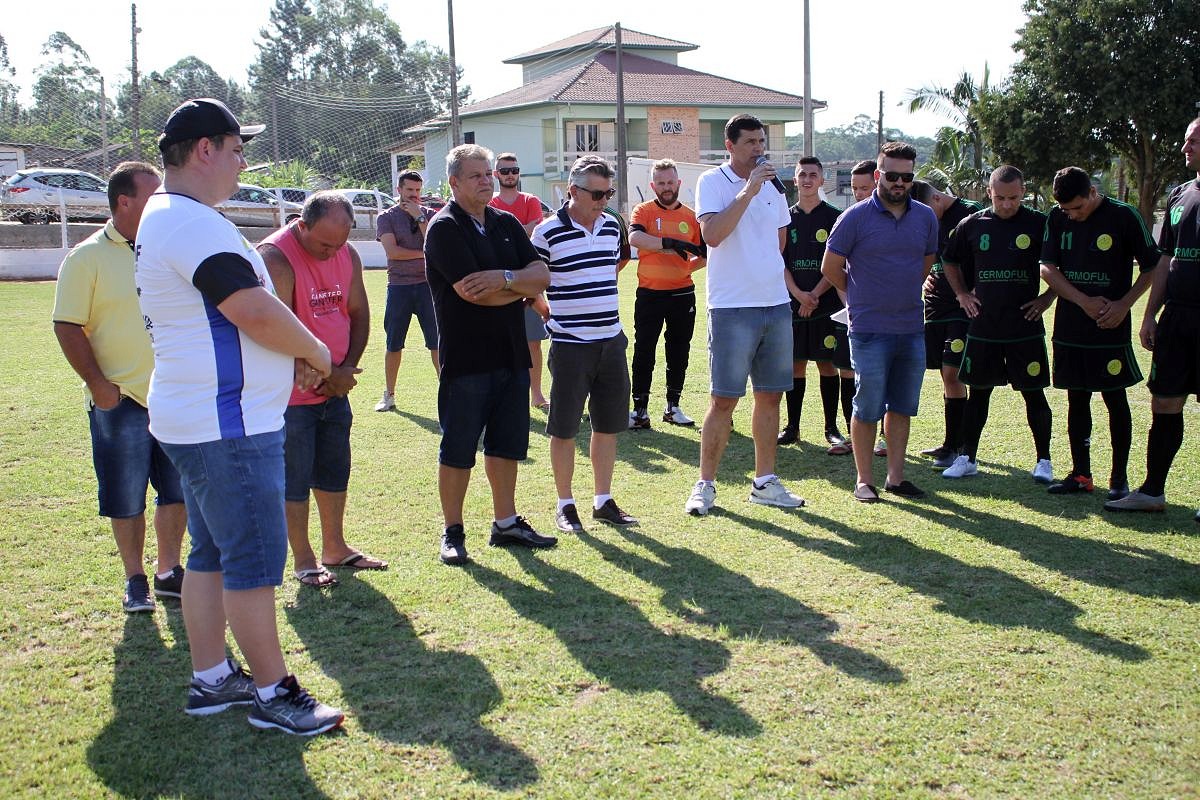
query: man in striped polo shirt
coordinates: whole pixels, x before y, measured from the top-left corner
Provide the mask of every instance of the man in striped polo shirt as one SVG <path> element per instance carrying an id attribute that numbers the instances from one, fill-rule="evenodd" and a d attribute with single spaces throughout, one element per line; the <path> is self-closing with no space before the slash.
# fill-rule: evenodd
<path id="1" fill-rule="evenodd" d="M 613 170 L 601 157 L 587 155 L 575 161 L 570 172 L 567 205 L 535 228 L 531 243 L 550 268 L 551 281 L 546 293 L 550 308 L 549 332 L 552 340 L 548 362 L 552 380 L 547 430 L 551 438 L 550 452 L 558 499 L 556 526 L 566 533 L 583 531 L 572 489 L 575 447 L 584 405 L 587 399 L 592 429 L 590 448 L 594 488 L 593 518 L 618 525 L 631 525 L 637 520 L 620 509 L 610 493 L 616 453 L 616 434 L 628 426 L 630 382 L 626 353 L 628 343 L 619 321 L 617 281 L 620 240 L 619 222 L 604 211 L 605 202 L 613 196 Z"/>

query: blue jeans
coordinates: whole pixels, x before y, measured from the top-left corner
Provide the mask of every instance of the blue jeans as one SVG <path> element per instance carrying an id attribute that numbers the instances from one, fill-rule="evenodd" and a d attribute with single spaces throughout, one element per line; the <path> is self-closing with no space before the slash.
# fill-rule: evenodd
<path id="1" fill-rule="evenodd" d="M 281 585 L 288 545 L 284 503 L 284 431 L 273 432 L 195 444 L 162 444 L 163 448 L 181 474 L 192 544 L 186 567 L 189 571 L 222 573 L 224 589 L 242 590 Z"/>
<path id="2" fill-rule="evenodd" d="M 423 334 L 425 347 L 429 350 L 438 350 L 438 334 L 432 295 L 428 284 L 423 282 L 415 284 L 388 285 L 384 317 L 384 325 L 386 337 L 386 351 L 391 352 L 399 352 L 404 349 L 408 330 L 412 317 L 416 315 Z"/>
<path id="3" fill-rule="evenodd" d="M 853 416 L 863 422 L 877 423 L 887 411 L 910 417 L 917 415 L 925 366 L 925 344 L 923 332 L 907 334 L 861 333 L 851 331 L 849 335 L 851 364 L 855 374 L 856 391 L 853 401 Z"/>
<path id="4" fill-rule="evenodd" d="M 94 466 L 98 484 L 99 516 L 118 519 L 131 518 L 144 514 L 148 482 L 155 488 L 157 505 L 184 503 L 179 474 L 148 429 L 148 411 L 134 400 L 123 396 L 115 408 L 104 410 L 93 406 L 88 412 Z"/>
<path id="5" fill-rule="evenodd" d="M 507 368 L 440 380 L 438 408 L 442 437 L 439 453 L 439 463 L 452 468 L 469 469 L 474 467 L 480 438 L 482 434 L 485 456 L 520 461 L 527 457 L 529 429 L 529 370 L 525 368 Z"/>
<path id="6" fill-rule="evenodd" d="M 331 397 L 320 403 L 289 406 L 285 412 L 285 500 L 297 502 L 308 501 L 310 488 L 328 492 L 346 492 L 351 466 L 350 434 L 353 416 L 348 397 Z"/>
<path id="7" fill-rule="evenodd" d="M 720 397 L 739 398 L 745 395 L 746 381 L 749 376 L 755 392 L 783 392 L 792 388 L 792 356 L 793 342 L 790 303 L 769 307 L 717 308 L 708 310 L 710 387 L 711 394 Z"/>

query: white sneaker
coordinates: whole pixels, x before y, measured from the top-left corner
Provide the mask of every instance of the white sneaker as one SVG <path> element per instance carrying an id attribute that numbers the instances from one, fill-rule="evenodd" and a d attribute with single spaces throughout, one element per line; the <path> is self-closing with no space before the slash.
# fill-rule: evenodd
<path id="1" fill-rule="evenodd" d="M 750 502 L 767 505 L 790 508 L 798 508 L 805 505 L 805 500 L 791 492 L 782 484 L 778 477 L 772 476 L 761 489 L 753 484 L 748 498 Z"/>
<path id="2" fill-rule="evenodd" d="M 698 516 L 706 515 L 715 503 L 716 489 L 714 484 L 703 481 L 698 481 L 693 488 L 685 505 L 685 511 L 690 514 Z"/>
<path id="3" fill-rule="evenodd" d="M 689 417 L 677 406 L 667 406 L 662 417 L 663 421 L 674 425 L 683 426 L 694 426 L 694 420 Z"/>
<path id="4" fill-rule="evenodd" d="M 976 475 L 978 471 L 976 462 L 970 460 L 968 456 L 964 454 L 956 457 L 953 463 L 942 472 L 943 478 L 959 478 L 972 476 Z"/>
<path id="5" fill-rule="evenodd" d="M 1053 471 L 1050 459 L 1039 459 L 1031 473 L 1035 482 L 1043 484 L 1049 484 L 1053 482 Z"/>
<path id="6" fill-rule="evenodd" d="M 374 410 L 378 412 L 392 411 L 396 410 L 396 406 L 393 394 L 385 391 L 380 402 L 376 405 Z"/>

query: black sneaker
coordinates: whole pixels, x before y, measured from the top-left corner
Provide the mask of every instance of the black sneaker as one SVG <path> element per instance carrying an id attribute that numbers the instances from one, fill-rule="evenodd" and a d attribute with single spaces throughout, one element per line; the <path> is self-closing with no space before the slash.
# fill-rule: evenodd
<path id="1" fill-rule="evenodd" d="M 442 538 L 440 550 L 440 560 L 446 565 L 463 565 L 471 560 L 465 547 L 465 532 L 461 523 L 447 527 Z"/>
<path id="2" fill-rule="evenodd" d="M 254 691 L 252 708 L 247 720 L 252 726 L 262 729 L 274 728 L 290 734 L 308 736 L 319 734 L 339 726 L 344 721 L 344 714 L 338 709 L 330 707 L 317 701 L 302 688 L 294 676 L 288 675 L 276 688 L 276 697 L 264 703 Z"/>
<path id="3" fill-rule="evenodd" d="M 1070 494 L 1086 492 L 1092 492 L 1094 488 L 1093 482 L 1090 475 L 1082 475 L 1071 473 L 1061 481 L 1052 484 L 1048 487 L 1047 492 L 1053 494 Z"/>
<path id="4" fill-rule="evenodd" d="M 796 443 L 798 440 L 798 427 L 787 426 L 782 429 L 778 435 L 777 440 L 777 445 L 787 445 Z"/>
<path id="5" fill-rule="evenodd" d="M 944 453 L 940 455 L 935 456 L 931 466 L 936 469 L 946 469 L 952 466 L 955 462 L 960 454 L 957 450 L 944 448 Z"/>
<path id="6" fill-rule="evenodd" d="M 929 457 L 936 460 L 942 459 L 949 455 L 956 454 L 954 450 L 948 447 L 943 444 L 936 447 L 922 450 L 921 455 Z M 951 463 L 953 462 L 953 458 L 951 458 Z"/>
<path id="7" fill-rule="evenodd" d="M 593 518 L 605 522 L 615 525 L 622 526 L 636 524 L 638 520 L 619 508 L 613 499 L 609 497 L 600 508 L 593 510 Z"/>
<path id="8" fill-rule="evenodd" d="M 201 716 L 215 714 L 235 705 L 249 705 L 254 701 L 255 687 L 251 675 L 243 670 L 233 659 L 226 659 L 233 671 L 219 684 L 211 685 L 194 677 L 190 684 L 185 712 L 190 715 Z"/>
<path id="9" fill-rule="evenodd" d="M 848 443 L 848 439 L 841 434 L 840 430 L 835 427 L 826 430 L 824 435 L 827 443 L 831 446 L 835 446 Z"/>
<path id="10" fill-rule="evenodd" d="M 575 503 L 569 503 L 557 512 L 555 518 L 556 526 L 560 531 L 577 533 L 584 531 Z"/>
<path id="11" fill-rule="evenodd" d="M 1123 483 L 1120 485 L 1110 487 L 1107 493 L 1107 501 L 1113 501 L 1119 500 L 1130 494 L 1130 489 L 1127 483 Z"/>
<path id="12" fill-rule="evenodd" d="M 521 516 L 517 516 L 515 521 L 512 525 L 502 528 L 493 521 L 489 542 L 489 546 L 504 546 L 515 544 L 535 548 L 548 548 L 557 545 L 557 538 L 552 536 L 543 536 L 531 527 Z"/>
<path id="13" fill-rule="evenodd" d="M 629 419 L 628 428 L 632 430 L 644 430 L 651 429 L 651 422 L 647 409 L 635 409 L 629 413 Z"/>
<path id="14" fill-rule="evenodd" d="M 159 597 L 181 598 L 182 586 L 185 570 L 181 565 L 176 565 L 172 570 L 170 575 L 166 578 L 159 578 L 156 574 L 153 581 L 154 594 Z"/>
<path id="15" fill-rule="evenodd" d="M 155 611 L 155 602 L 150 593 L 150 589 L 147 577 L 143 574 L 137 574 L 127 579 L 123 601 L 123 608 L 127 613 L 150 612 Z"/>

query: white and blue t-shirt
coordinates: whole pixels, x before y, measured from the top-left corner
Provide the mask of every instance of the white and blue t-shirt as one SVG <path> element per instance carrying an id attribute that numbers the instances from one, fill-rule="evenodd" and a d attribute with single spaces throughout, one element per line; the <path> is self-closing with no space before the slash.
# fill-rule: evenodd
<path id="1" fill-rule="evenodd" d="M 148 397 L 151 434 L 167 444 L 192 444 L 254 435 L 280 430 L 293 381 L 293 358 L 258 345 L 229 321 L 216 307 L 237 290 L 260 285 L 275 292 L 262 258 L 233 225 L 212 208 L 186 195 L 159 191 L 148 200 L 136 237 L 136 281 L 142 313 L 152 342 L 155 364 Z"/>
<path id="2" fill-rule="evenodd" d="M 618 221 L 606 212 L 601 214 L 590 231 L 571 218 L 565 205 L 557 214 L 548 218 L 535 227 L 531 240 L 534 248 L 548 266 L 551 278 L 545 295 L 550 308 L 550 318 L 546 326 L 552 340 L 558 342 L 586 342 L 607 340 L 622 332 L 618 309 L 617 268 L 620 251 L 620 229 Z"/>

